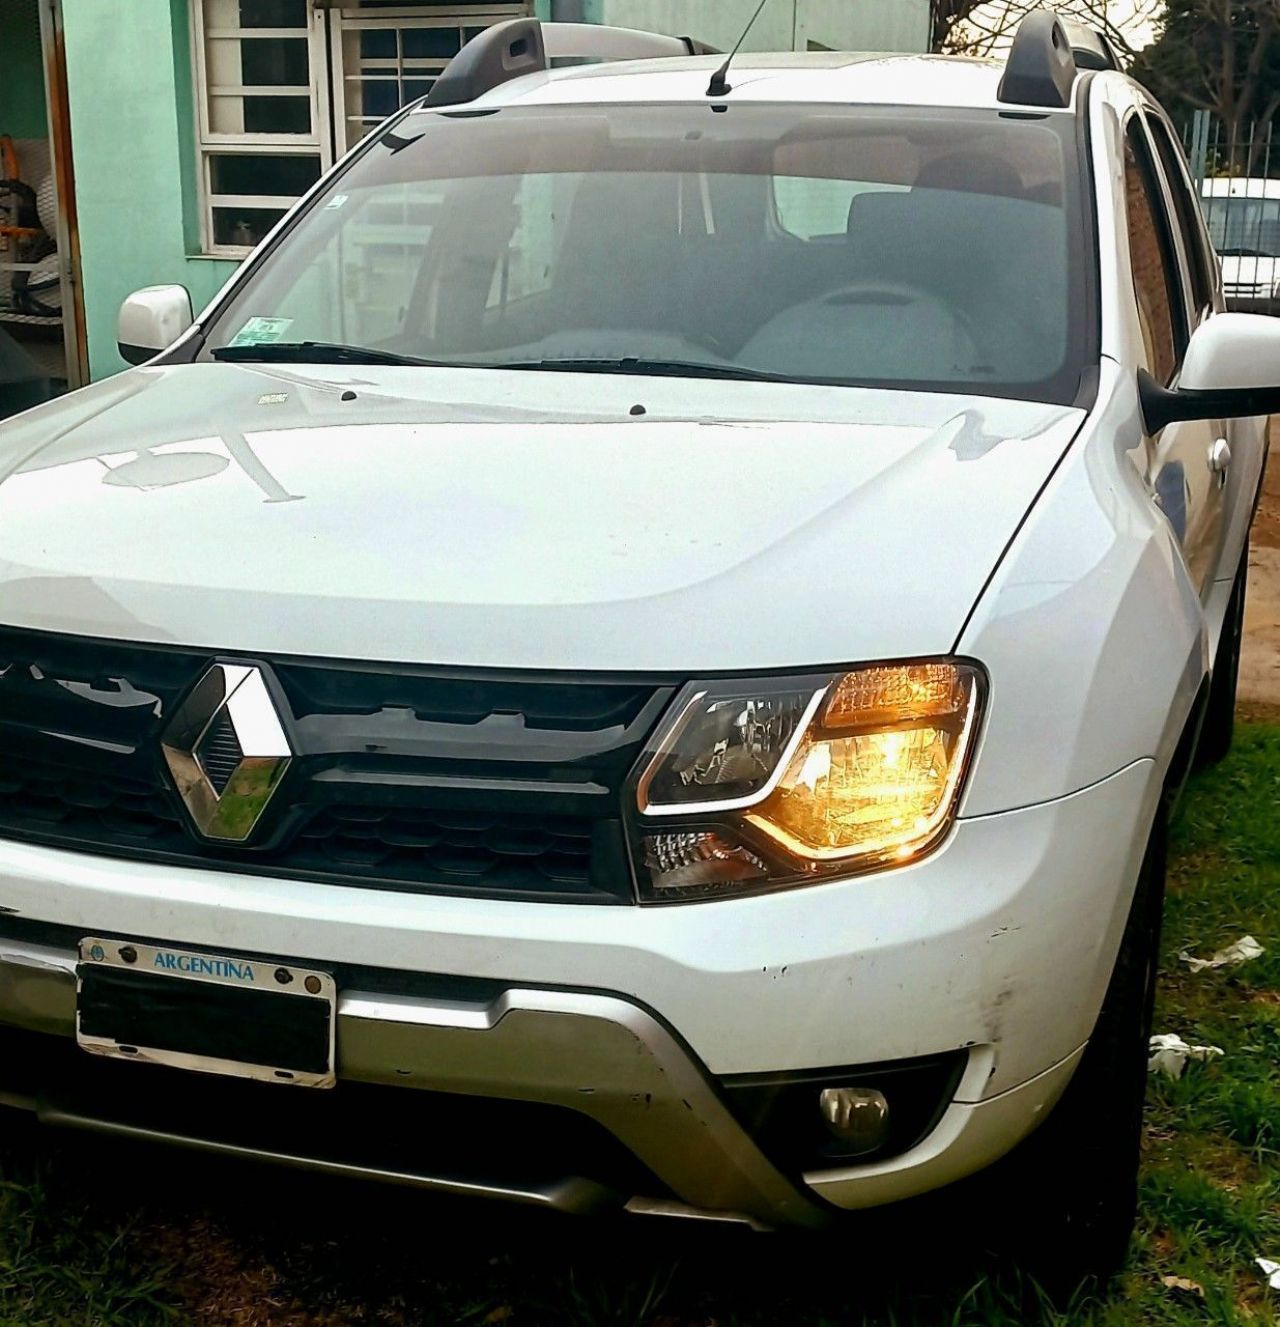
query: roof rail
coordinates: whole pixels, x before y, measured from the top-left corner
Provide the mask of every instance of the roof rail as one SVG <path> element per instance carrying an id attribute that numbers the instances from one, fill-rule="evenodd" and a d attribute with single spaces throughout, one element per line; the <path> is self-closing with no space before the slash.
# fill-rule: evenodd
<path id="1" fill-rule="evenodd" d="M 465 45 L 449 63 L 424 102 L 427 107 L 443 107 L 467 103 L 511 79 L 548 69 L 550 59 L 582 59 L 625 60 L 720 53 L 714 48 L 688 37 L 674 37 L 637 30 L 584 23 L 543 23 L 533 18 L 517 18 L 488 27 Z"/>
<path id="2" fill-rule="evenodd" d="M 1060 18 L 1050 10 L 1041 9 L 1029 13 L 1019 25 L 997 93 L 1000 102 L 1059 108 L 1069 108 L 1077 72 L 1077 65 L 1067 32 Z"/>
<path id="3" fill-rule="evenodd" d="M 1119 52 L 1115 44 L 1107 34 L 1087 23 L 1063 17 L 1062 22 L 1070 43 L 1076 67 L 1083 70 L 1118 70 L 1123 67 Z"/>

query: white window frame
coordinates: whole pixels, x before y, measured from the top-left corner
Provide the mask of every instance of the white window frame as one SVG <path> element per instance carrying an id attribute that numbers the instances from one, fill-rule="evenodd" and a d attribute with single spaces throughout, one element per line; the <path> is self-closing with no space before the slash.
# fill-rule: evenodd
<path id="1" fill-rule="evenodd" d="M 295 195 L 230 195 L 213 193 L 211 159 L 218 155 L 293 155 L 318 158 L 322 173 L 349 149 L 346 98 L 348 82 L 359 82 L 362 73 L 343 68 L 343 32 L 378 29 L 480 27 L 533 12 L 533 0 L 490 0 L 438 9 L 409 4 L 367 11 L 338 0 L 308 0 L 308 26 L 303 28 L 250 28 L 211 26 L 205 22 L 205 0 L 188 0 L 196 113 L 201 252 L 210 257 L 241 259 L 251 252 L 251 247 L 219 244 L 214 239 L 213 209 L 225 206 L 285 210 L 297 200 Z M 309 135 L 213 132 L 210 122 L 210 95 L 251 96 L 302 96 L 302 86 L 211 86 L 207 62 L 208 39 L 303 38 L 308 41 L 309 95 L 312 131 Z M 449 61 L 422 58 L 413 61 L 415 77 L 436 77 Z M 361 63 L 390 75 L 402 69 L 403 62 L 374 59 Z"/>
<path id="2" fill-rule="evenodd" d="M 359 83 L 367 74 L 419 78 L 438 78 L 451 57 L 421 57 L 412 59 L 413 71 L 404 70 L 404 61 L 394 58 L 371 58 L 361 62 L 363 69 L 350 70 L 346 67 L 344 34 L 355 31 L 384 31 L 486 27 L 512 18 L 528 16 L 533 12 L 533 0 L 489 0 L 485 3 L 470 4 L 458 3 L 454 6 L 429 9 L 409 4 L 366 11 L 354 5 L 342 5 L 339 0 L 330 8 L 332 80 L 329 105 L 339 157 L 355 144 L 348 136 L 347 83 Z M 360 119 L 367 134 L 381 120 L 375 117 L 350 117 Z"/>
<path id="3" fill-rule="evenodd" d="M 189 0 L 198 166 L 201 252 L 208 256 L 239 259 L 251 252 L 251 246 L 219 244 L 215 239 L 213 216 L 214 207 L 234 206 L 286 210 L 296 201 L 297 195 L 231 195 L 214 193 L 212 179 L 212 158 L 223 155 L 288 155 L 318 159 L 321 174 L 332 165 L 324 16 L 309 5 L 307 29 L 216 27 L 206 25 L 204 0 Z M 299 87 L 211 85 L 207 62 L 208 38 L 248 39 L 273 37 L 307 40 L 309 83 L 306 89 Z M 213 131 L 210 122 L 210 100 L 212 95 L 251 96 L 308 96 L 311 110 L 310 134 L 231 133 Z"/>

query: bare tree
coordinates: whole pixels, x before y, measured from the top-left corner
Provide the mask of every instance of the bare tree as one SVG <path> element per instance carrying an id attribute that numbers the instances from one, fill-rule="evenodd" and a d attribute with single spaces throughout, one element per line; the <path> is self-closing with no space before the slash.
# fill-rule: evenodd
<path id="1" fill-rule="evenodd" d="M 1219 121 L 1224 158 L 1218 168 L 1249 173 L 1270 136 L 1257 128 L 1271 123 L 1280 113 L 1280 0 L 1055 0 L 1057 12 L 1096 27 L 1112 41 L 1127 66 L 1174 114 L 1204 109 Z M 935 48 L 959 54 L 988 55 L 1006 50 L 1026 13 L 1054 0 L 933 0 Z M 1157 40 L 1147 45 L 1142 39 L 1153 34 Z"/>
<path id="2" fill-rule="evenodd" d="M 958 49 L 959 33 L 968 17 L 985 0 L 931 0 L 930 8 L 933 50 L 955 53 Z"/>
<path id="3" fill-rule="evenodd" d="M 1032 10 L 1045 7 L 1044 0 L 934 0 L 935 45 L 938 49 L 960 54 L 987 55 L 1007 47 L 1022 19 Z M 1062 15 L 1091 25 L 1108 37 L 1126 62 L 1132 62 L 1141 47 L 1138 36 L 1158 21 L 1165 6 L 1163 0 L 1059 0 L 1053 7 Z"/>
<path id="4" fill-rule="evenodd" d="M 1236 146 L 1251 136 L 1255 150 L 1265 141 L 1261 134 L 1250 134 L 1250 126 L 1269 124 L 1280 111 L 1280 0 L 1169 0 L 1162 36 L 1137 60 L 1135 71 L 1171 109 L 1208 110 L 1220 123 L 1224 142 L 1232 145 L 1230 167 L 1251 170 L 1255 160 L 1239 161 Z"/>

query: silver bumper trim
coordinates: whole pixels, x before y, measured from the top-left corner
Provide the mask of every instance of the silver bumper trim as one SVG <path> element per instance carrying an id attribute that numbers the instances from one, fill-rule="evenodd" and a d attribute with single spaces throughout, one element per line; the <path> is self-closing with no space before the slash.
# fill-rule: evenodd
<path id="1" fill-rule="evenodd" d="M 624 998 L 606 994 L 515 987 L 488 1003 L 430 1000 L 350 991 L 339 994 L 336 1062 L 340 1079 L 556 1105 L 583 1113 L 605 1127 L 689 1208 L 760 1224 L 821 1225 L 826 1214 L 766 1159 L 728 1110 L 690 1053 L 658 1019 Z M 75 1028 L 75 954 L 41 946 L 0 941 L 0 1021 L 35 1032 L 72 1036 Z M 508 1191 L 500 1184 L 467 1189 L 576 1212 L 605 1202 L 603 1186 L 571 1180 L 548 1190 Z M 36 1102 L 39 1116 L 47 1122 L 134 1136 L 158 1136 L 130 1125 L 59 1110 L 55 1103 Z M 264 1152 L 264 1159 L 342 1173 L 357 1173 L 344 1163 Z M 449 1177 L 374 1175 L 430 1188 L 462 1191 Z M 211 1140 L 164 1134 L 164 1140 L 204 1150 L 243 1151 Z M 632 1195 L 612 1196 L 620 1205 Z"/>
<path id="2" fill-rule="evenodd" d="M 498 1180 L 484 1182 L 353 1164 L 270 1149 L 262 1149 L 97 1118 L 83 1113 L 52 1107 L 36 1107 L 41 1123 L 138 1141 L 155 1142 L 209 1154 L 237 1157 L 342 1177 L 368 1179 L 465 1197 L 491 1197 L 522 1204 L 582 1215 L 619 1206 L 622 1198 L 605 1186 L 576 1176 L 544 1186 L 513 1187 Z"/>

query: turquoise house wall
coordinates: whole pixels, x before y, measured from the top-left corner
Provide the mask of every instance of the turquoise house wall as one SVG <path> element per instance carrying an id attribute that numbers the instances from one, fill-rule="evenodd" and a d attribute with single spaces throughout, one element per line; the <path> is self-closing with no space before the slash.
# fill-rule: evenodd
<path id="1" fill-rule="evenodd" d="M 134 288 L 168 282 L 186 285 L 198 311 L 236 266 L 231 262 L 188 256 L 198 242 L 190 232 L 195 218 L 194 193 L 196 185 L 190 59 L 184 0 L 64 0 L 64 27 L 90 376 L 97 379 L 126 367 L 116 351 L 115 320 L 120 303 Z"/>
<path id="2" fill-rule="evenodd" d="M 0 134 L 7 134 L 16 139 L 47 137 L 46 107 L 38 5 L 38 0 L 4 0 L 4 40 L 0 44 Z"/>

